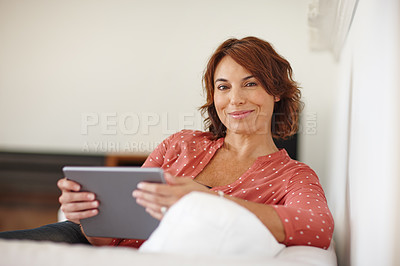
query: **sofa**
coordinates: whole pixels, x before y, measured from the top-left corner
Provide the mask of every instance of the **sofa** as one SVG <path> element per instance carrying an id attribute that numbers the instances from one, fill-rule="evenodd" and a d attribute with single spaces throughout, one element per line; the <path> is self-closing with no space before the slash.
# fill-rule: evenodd
<path id="1" fill-rule="evenodd" d="M 127 247 L 97 247 L 79 244 L 54 243 L 45 241 L 11 240 L 0 240 L 0 264 L 9 266 L 38 265 L 44 266 L 49 265 L 124 265 L 128 264 L 137 265 L 278 265 L 307 265 L 330 266 L 337 265 L 335 250 L 333 241 L 327 250 L 308 246 L 293 246 L 287 247 L 277 242 L 272 235 L 258 219 L 255 215 L 232 201 L 204 193 L 194 192 L 187 195 L 169 209 L 156 230 L 139 250 Z"/>

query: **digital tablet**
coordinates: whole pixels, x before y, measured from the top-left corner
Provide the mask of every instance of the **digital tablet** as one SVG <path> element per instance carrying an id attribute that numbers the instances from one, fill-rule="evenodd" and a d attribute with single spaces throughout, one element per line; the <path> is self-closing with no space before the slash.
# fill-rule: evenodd
<path id="1" fill-rule="evenodd" d="M 119 167 L 81 167 L 65 166 L 63 170 L 65 177 L 78 183 L 81 185 L 81 191 L 89 191 L 95 193 L 96 198 L 99 202 L 99 212 L 96 216 L 80 220 L 86 235 L 96 237 L 106 237 L 136 239 L 147 239 L 159 224 L 159 221 L 148 214 L 142 206 L 138 205 L 132 195 L 133 190 L 137 189 L 137 184 L 142 181 L 151 182 L 165 183 L 162 168 Z"/>

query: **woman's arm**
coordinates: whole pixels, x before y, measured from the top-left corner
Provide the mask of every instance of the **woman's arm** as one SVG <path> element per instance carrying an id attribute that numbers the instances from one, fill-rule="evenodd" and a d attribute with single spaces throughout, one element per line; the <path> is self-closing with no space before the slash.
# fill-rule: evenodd
<path id="1" fill-rule="evenodd" d="M 334 221 L 326 200 L 324 192 L 315 173 L 309 169 L 297 172 L 285 181 L 286 194 L 281 200 L 281 204 L 273 206 L 280 218 L 285 228 L 285 237 L 284 244 L 289 245 L 307 245 L 319 247 L 325 249 L 329 247 L 331 241 L 334 228 Z"/>
<path id="2" fill-rule="evenodd" d="M 245 208 L 257 216 L 260 221 L 266 226 L 278 242 L 281 243 L 285 240 L 285 232 L 283 224 L 277 212 L 271 205 L 267 205 L 244 200 L 239 198 L 226 195 L 224 195 L 225 198 L 233 201 Z M 210 192 L 215 194 L 215 192 L 210 191 Z"/>
<path id="3" fill-rule="evenodd" d="M 304 183 L 300 177 L 296 176 L 289 181 L 288 192 L 281 205 L 270 205 L 261 203 L 257 203 L 226 195 L 224 197 L 233 201 L 244 207 L 256 215 L 260 220 L 270 231 L 279 242 L 288 246 L 295 245 L 310 245 L 326 249 L 329 247 L 333 231 L 333 220 L 323 196 L 323 192 L 318 183 L 316 178 L 309 178 Z M 165 177 L 169 185 L 162 184 L 140 183 L 137 190 L 133 191 L 133 195 L 136 199 L 137 203 L 145 207 L 147 212 L 157 219 L 163 219 L 162 207 L 170 207 L 182 197 L 187 194 L 193 191 L 198 191 L 217 195 L 217 192 L 212 191 L 190 179 L 186 178 L 176 177 L 166 174 Z"/>

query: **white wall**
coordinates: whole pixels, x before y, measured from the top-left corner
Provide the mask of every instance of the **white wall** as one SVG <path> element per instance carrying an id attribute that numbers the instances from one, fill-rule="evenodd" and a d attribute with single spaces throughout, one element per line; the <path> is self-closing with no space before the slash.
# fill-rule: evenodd
<path id="1" fill-rule="evenodd" d="M 327 159 L 326 143 L 331 130 L 330 121 L 334 90 L 336 67 L 331 55 L 326 53 L 314 53 L 309 50 L 307 17 L 309 0 L 251 0 L 247 2 L 226 0 L 185 1 L 181 0 L 169 1 L 91 1 L 87 0 L 63 1 L 39 0 L 35 1 L 19 0 L 14 1 L 0 0 L 0 150 L 67 152 L 75 153 L 88 152 L 150 152 L 157 143 L 173 132 L 183 128 L 202 129 L 201 118 L 196 109 L 203 103 L 201 76 L 208 58 L 219 43 L 231 36 L 240 37 L 254 35 L 269 41 L 292 63 L 296 79 L 301 83 L 306 108 L 303 114 L 302 127 L 300 134 L 300 158 L 311 165 L 320 175 L 323 183 Z M 98 124 L 87 128 L 82 120 L 82 115 L 93 119 L 93 114 L 100 117 Z M 109 126 L 100 119 L 108 119 Z M 126 124 L 119 123 L 127 117 Z"/>
<path id="2" fill-rule="evenodd" d="M 394 234 L 397 230 L 398 224 L 396 219 L 400 212 L 400 205 L 398 201 L 399 185 L 399 176 L 398 165 L 400 160 L 399 143 L 398 138 L 400 134 L 399 122 L 400 88 L 399 76 L 400 68 L 399 58 L 400 50 L 400 6 L 398 1 L 392 0 L 379 1 L 369 0 L 360 4 L 354 27 L 355 33 L 354 66 L 352 120 L 350 154 L 350 166 L 349 170 L 351 198 L 350 198 L 352 235 L 354 240 L 352 244 L 353 256 L 352 261 L 354 265 L 394 265 L 394 258 L 400 250 L 400 246 L 396 245 L 397 238 Z M 375 254 L 370 256 L 364 254 Z"/>
<path id="3" fill-rule="evenodd" d="M 337 100 L 334 112 L 335 122 L 332 136 L 331 161 L 328 168 L 329 188 L 329 198 L 335 218 L 335 236 L 340 265 L 399 265 L 400 259 L 399 225 L 400 219 L 400 163 L 400 77 L 400 3 L 396 0 L 364 0 L 359 3 L 345 48 L 341 57 Z"/>

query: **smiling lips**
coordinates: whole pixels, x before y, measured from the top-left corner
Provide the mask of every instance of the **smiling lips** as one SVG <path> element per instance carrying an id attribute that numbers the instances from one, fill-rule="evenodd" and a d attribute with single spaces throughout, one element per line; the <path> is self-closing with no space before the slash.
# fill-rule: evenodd
<path id="1" fill-rule="evenodd" d="M 237 119 L 241 119 L 245 118 L 251 114 L 254 110 L 246 110 L 244 111 L 236 111 L 228 113 L 232 118 Z"/>

